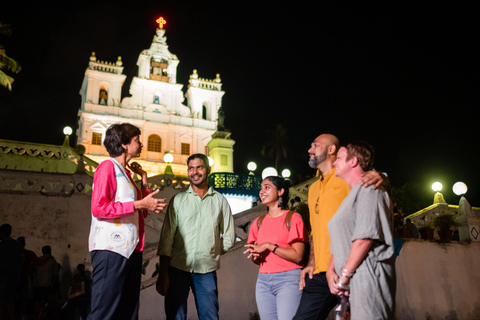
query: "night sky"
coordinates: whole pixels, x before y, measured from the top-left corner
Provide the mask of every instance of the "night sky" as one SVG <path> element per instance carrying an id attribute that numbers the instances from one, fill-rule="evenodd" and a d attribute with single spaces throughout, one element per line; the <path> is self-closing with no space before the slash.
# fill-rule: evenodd
<path id="1" fill-rule="evenodd" d="M 353 139 L 363 139 L 376 148 L 376 169 L 387 172 L 394 187 L 400 187 L 407 183 L 419 209 L 432 203 L 434 194 L 430 185 L 437 180 L 444 184 L 443 194 L 448 203 L 456 204 L 460 198 L 450 190 L 456 181 L 464 181 L 469 188 L 466 197 L 472 206 L 480 206 L 479 149 L 479 53 L 477 48 L 479 25 L 474 8 L 455 3 L 424 5 L 388 1 L 381 4 L 340 4 L 336 1 L 302 5 L 294 1 L 284 5 L 271 1 L 243 2 L 235 1 L 133 1 L 127 7 L 116 1 L 64 2 L 57 6 L 37 2 L 10 1 L 0 7 L 0 21 L 13 24 L 13 35 L 4 39 L 8 55 L 21 63 L 22 71 L 15 76 L 12 93 L 0 87 L 0 138 L 60 145 L 63 141 L 62 128 L 67 125 L 75 127 L 77 112 L 81 102 L 79 92 L 91 52 L 95 51 L 98 59 L 114 62 L 121 55 L 127 77 L 122 95 L 127 97 L 130 84 L 137 71 L 136 61 L 141 51 L 150 47 L 157 25 L 154 21 L 161 15 L 168 21 L 165 27 L 169 50 L 179 58 L 177 81 L 187 90 L 189 75 L 197 68 L 200 77 L 212 79 L 220 72 L 224 93 L 225 127 L 230 130 L 235 141 L 234 154 L 235 172 L 245 172 L 248 161 L 256 161 L 260 168 L 274 165 L 274 160 L 261 154 L 269 131 L 279 124 L 286 128 L 289 136 L 289 156 L 279 162 L 279 170 L 288 167 L 293 173 L 294 183 L 314 174 L 307 164 L 309 144 L 321 133 L 335 133 L 344 144 Z"/>

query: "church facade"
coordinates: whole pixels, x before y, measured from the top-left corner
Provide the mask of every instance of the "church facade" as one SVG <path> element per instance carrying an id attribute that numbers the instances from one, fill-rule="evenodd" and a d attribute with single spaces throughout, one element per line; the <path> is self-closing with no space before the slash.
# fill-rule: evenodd
<path id="1" fill-rule="evenodd" d="M 233 172 L 233 141 L 223 125 L 222 99 L 224 93 L 219 73 L 212 80 L 200 78 L 196 70 L 191 74 L 187 92 L 183 93 L 183 85 L 177 82 L 177 69 L 180 59 L 169 51 L 163 27 L 158 27 L 149 49 L 142 50 L 137 60 L 138 74 L 132 80 L 129 92 L 131 96 L 122 97 L 122 88 L 127 76 L 123 74 L 123 63 L 120 56 L 115 63 L 98 61 L 94 52 L 91 56 L 80 91 L 81 104 L 78 114 L 77 143 L 85 146 L 87 157 L 99 163 L 109 157 L 103 145 L 103 140 L 107 129 L 111 124 L 125 122 L 132 123 L 141 129 L 141 141 L 144 146 L 141 156 L 136 161 L 152 176 L 163 174 L 169 163 L 174 175 L 186 175 L 186 160 L 193 153 L 204 153 L 213 160 L 212 172 Z M 173 155 L 173 160 L 164 157 L 167 154 Z"/>

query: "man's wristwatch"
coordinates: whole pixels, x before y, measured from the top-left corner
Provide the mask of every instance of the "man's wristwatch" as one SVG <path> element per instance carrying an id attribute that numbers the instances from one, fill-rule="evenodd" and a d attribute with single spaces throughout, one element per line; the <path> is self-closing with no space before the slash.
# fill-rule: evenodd
<path id="1" fill-rule="evenodd" d="M 272 252 L 272 253 L 276 253 L 275 252 L 278 247 L 277 243 L 276 245 L 275 243 L 274 248 Z"/>

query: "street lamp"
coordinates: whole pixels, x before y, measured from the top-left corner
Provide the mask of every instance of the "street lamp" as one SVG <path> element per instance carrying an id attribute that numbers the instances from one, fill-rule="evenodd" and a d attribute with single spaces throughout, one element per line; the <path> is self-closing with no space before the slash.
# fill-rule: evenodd
<path id="1" fill-rule="evenodd" d="M 438 182 L 434 182 L 432 185 L 432 187 L 433 191 L 437 192 L 441 191 L 443 186 L 442 185 L 441 183 L 437 181 Z"/>
<path id="2" fill-rule="evenodd" d="M 291 171 L 288 169 L 284 169 L 282 172 L 282 177 L 287 178 L 289 178 L 291 175 Z"/>
<path id="3" fill-rule="evenodd" d="M 164 158 L 163 157 L 165 163 L 170 164 L 172 161 L 173 163 L 173 155 L 169 153 L 165 153 Z"/>
<path id="4" fill-rule="evenodd" d="M 249 173 L 250 175 L 254 175 L 254 172 L 257 168 L 257 166 L 255 162 L 252 161 L 247 164 L 247 168 L 250 172 Z"/>
<path id="5" fill-rule="evenodd" d="M 64 126 L 63 132 L 64 134 L 69 136 L 70 135 L 71 135 L 73 131 L 71 127 L 67 126 L 65 128 Z"/>
<path id="6" fill-rule="evenodd" d="M 434 182 L 432 185 L 432 189 L 436 192 L 434 196 L 434 204 L 439 203 L 445 204 L 446 202 L 444 199 L 443 195 L 439 192 L 441 191 L 443 186 L 442 185 L 440 182 Z"/>
<path id="7" fill-rule="evenodd" d="M 165 160 L 163 161 L 167 163 L 164 174 L 169 174 L 173 175 L 173 171 L 171 166 L 170 163 L 173 162 L 173 155 L 168 152 L 166 152 L 163 159 Z"/>
<path id="8" fill-rule="evenodd" d="M 456 195 L 461 196 L 459 195 L 464 195 L 467 191 L 467 187 L 465 183 L 461 182 L 456 182 L 453 186 L 453 191 Z"/>
<path id="9" fill-rule="evenodd" d="M 266 167 L 262 172 L 262 179 L 264 179 L 269 176 L 277 176 L 278 174 L 276 169 L 272 167 Z"/>
<path id="10" fill-rule="evenodd" d="M 63 130 L 63 132 L 65 135 L 65 137 L 63 145 L 64 147 L 69 146 L 69 137 L 72 133 L 73 131 L 71 127 L 67 126 L 65 126 Z"/>

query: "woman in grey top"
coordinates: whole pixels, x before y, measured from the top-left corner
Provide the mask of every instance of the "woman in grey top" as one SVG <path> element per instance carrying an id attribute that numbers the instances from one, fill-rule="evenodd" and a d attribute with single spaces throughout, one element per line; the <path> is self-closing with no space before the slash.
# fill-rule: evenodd
<path id="1" fill-rule="evenodd" d="M 395 278 L 393 240 L 392 234 L 393 218 L 392 205 L 388 192 L 381 188 L 375 189 L 371 187 L 363 188 L 359 183 L 364 172 L 368 171 L 373 164 L 374 152 L 372 147 L 366 143 L 358 141 L 350 143 L 347 147 L 340 148 L 335 162 L 336 174 L 348 183 L 351 190 L 329 223 L 328 228 L 331 239 L 331 250 L 332 256 L 327 274 L 330 289 L 333 294 L 349 296 L 351 311 L 351 319 L 394 319 L 395 293 Z"/>

